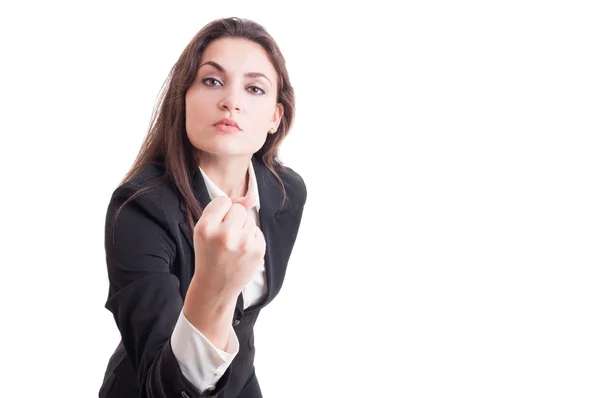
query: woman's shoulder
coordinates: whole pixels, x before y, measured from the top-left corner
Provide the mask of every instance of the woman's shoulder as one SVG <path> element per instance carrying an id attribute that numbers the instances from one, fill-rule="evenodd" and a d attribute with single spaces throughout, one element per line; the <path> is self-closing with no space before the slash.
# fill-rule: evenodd
<path id="1" fill-rule="evenodd" d="M 133 200 L 146 203 L 151 202 L 161 207 L 171 202 L 174 204 L 178 203 L 177 196 L 165 173 L 165 168 L 161 164 L 155 163 L 145 165 L 124 182 L 122 183 L 113 191 L 111 201 Z"/>
<path id="2" fill-rule="evenodd" d="M 307 198 L 307 190 L 305 182 L 301 175 L 289 166 L 281 165 L 277 171 L 285 186 L 286 194 L 294 203 L 294 207 L 303 207 Z"/>
<path id="3" fill-rule="evenodd" d="M 128 180 L 125 184 L 132 186 L 141 186 L 155 183 L 161 180 L 165 175 L 165 169 L 163 164 L 157 163 L 148 163 L 134 173 Z"/>

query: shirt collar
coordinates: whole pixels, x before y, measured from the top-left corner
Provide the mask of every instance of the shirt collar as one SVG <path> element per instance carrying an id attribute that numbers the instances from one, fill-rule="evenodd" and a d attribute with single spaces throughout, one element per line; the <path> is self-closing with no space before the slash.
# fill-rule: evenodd
<path id="1" fill-rule="evenodd" d="M 248 190 L 246 194 L 255 197 L 255 206 L 257 211 L 261 210 L 260 209 L 260 199 L 256 177 L 254 169 L 252 162 L 250 161 L 248 171 L 249 173 Z M 209 195 L 211 200 L 219 196 L 227 196 L 206 174 L 199 166 L 199 168 L 203 178 Z"/>

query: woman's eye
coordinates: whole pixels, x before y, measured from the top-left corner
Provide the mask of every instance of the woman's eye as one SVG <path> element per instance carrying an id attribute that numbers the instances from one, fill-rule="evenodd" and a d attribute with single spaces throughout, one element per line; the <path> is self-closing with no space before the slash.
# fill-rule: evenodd
<path id="1" fill-rule="evenodd" d="M 214 78 L 206 78 L 202 80 L 203 83 L 208 86 L 214 86 L 221 85 L 220 81 Z"/>
<path id="2" fill-rule="evenodd" d="M 247 89 L 253 94 L 265 94 L 265 91 L 260 88 L 256 86 L 247 87 L 249 88 Z"/>

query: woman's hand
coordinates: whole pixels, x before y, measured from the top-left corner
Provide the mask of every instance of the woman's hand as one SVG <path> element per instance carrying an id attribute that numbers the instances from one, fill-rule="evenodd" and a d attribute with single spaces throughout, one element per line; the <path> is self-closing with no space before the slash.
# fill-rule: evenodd
<path id="1" fill-rule="evenodd" d="M 232 200 L 221 195 L 210 202 L 195 226 L 193 236 L 195 255 L 195 272 L 186 295 L 183 311 L 186 318 L 218 348 L 224 350 L 229 339 L 231 323 L 238 295 L 255 274 L 265 253 L 266 243 L 263 235 L 252 218 L 248 216 L 248 211 L 253 205 L 253 198 L 245 197 Z"/>
<path id="2" fill-rule="evenodd" d="M 252 197 L 244 197 L 232 200 L 225 196 L 219 196 L 212 200 L 205 209 L 194 229 L 195 271 L 195 278 L 202 280 L 201 284 L 215 294 L 236 298 L 257 271 L 265 252 L 266 246 L 264 236 L 253 220 L 248 214 L 248 210 L 254 205 Z"/>

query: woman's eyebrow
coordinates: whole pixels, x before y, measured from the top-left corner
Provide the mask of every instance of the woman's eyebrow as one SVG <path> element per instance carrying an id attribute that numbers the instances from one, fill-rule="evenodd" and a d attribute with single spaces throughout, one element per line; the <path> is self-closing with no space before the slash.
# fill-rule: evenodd
<path id="1" fill-rule="evenodd" d="M 212 66 L 220 72 L 226 73 L 223 67 L 217 63 L 213 61 L 208 61 L 204 63 L 197 69 L 199 69 L 206 65 L 210 65 Z"/>
<path id="2" fill-rule="evenodd" d="M 257 78 L 261 78 L 261 77 L 265 79 L 272 85 L 271 81 L 269 80 L 267 76 L 262 73 L 258 72 L 250 72 L 245 74 L 245 77 Z"/>
<path id="3" fill-rule="evenodd" d="M 262 78 L 266 79 L 272 86 L 272 83 L 268 77 L 262 73 L 258 72 L 249 72 L 244 75 L 245 77 L 258 78 Z M 225 73 L 226 73 L 225 69 L 219 64 L 216 62 L 212 61 L 208 61 L 204 63 L 197 69 L 199 69 L 203 66 L 208 65 L 212 66 L 220 72 Z"/>

